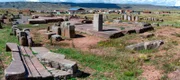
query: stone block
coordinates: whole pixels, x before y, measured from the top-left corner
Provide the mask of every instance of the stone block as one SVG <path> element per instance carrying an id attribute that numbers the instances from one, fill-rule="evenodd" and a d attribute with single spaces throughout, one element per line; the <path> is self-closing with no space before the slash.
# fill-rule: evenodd
<path id="1" fill-rule="evenodd" d="M 155 40 L 157 41 L 152 41 L 140 43 L 132 45 L 126 46 L 126 49 L 135 50 L 139 51 L 140 50 L 146 50 L 149 49 L 147 50 L 151 49 L 155 49 L 159 48 L 163 43 L 164 45 L 164 41 L 160 40 Z"/>
<path id="2" fill-rule="evenodd" d="M 58 26 L 52 26 L 52 32 L 56 33 L 57 35 L 61 35 L 61 28 Z"/>
<path id="3" fill-rule="evenodd" d="M 25 79 L 26 72 L 23 64 L 22 61 L 12 61 L 10 65 L 5 69 L 5 76 L 6 80 L 21 80 Z"/>
<path id="4" fill-rule="evenodd" d="M 51 37 L 52 41 L 61 41 L 62 39 L 60 35 L 52 35 Z"/>
<path id="5" fill-rule="evenodd" d="M 48 40 L 49 39 L 50 39 L 52 35 L 55 35 L 57 33 L 51 32 L 47 33 L 45 33 L 45 34 Z"/>
<path id="6" fill-rule="evenodd" d="M 94 14 L 93 25 L 93 29 L 96 31 L 102 31 L 103 29 L 103 15 L 101 14 Z"/>

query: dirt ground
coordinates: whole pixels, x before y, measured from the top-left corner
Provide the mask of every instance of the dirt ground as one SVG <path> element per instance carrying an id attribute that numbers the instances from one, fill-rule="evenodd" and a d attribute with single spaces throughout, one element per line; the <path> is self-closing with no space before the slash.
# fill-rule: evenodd
<path id="1" fill-rule="evenodd" d="M 162 71 L 156 69 L 155 66 L 144 65 L 143 67 L 142 65 L 143 72 L 141 76 L 139 77 L 145 78 L 147 80 L 160 80 L 162 75 L 161 73 Z"/>

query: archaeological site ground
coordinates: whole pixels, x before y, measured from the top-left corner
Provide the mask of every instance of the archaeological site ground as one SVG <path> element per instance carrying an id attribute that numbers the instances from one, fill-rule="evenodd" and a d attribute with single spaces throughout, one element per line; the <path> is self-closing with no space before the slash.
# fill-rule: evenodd
<path id="1" fill-rule="evenodd" d="M 27 8 L 19 7 L 15 6 L 5 8 L 1 5 L 0 10 L 0 80 L 180 80 L 180 8 L 176 9 L 172 8 L 165 9 L 161 7 L 160 9 L 153 7 L 153 9 L 148 8 L 144 9 L 136 8 L 128 9 L 130 8 L 106 8 L 102 7 L 96 8 L 74 7 L 70 8 L 67 6 L 58 9 L 58 7 L 54 5 L 55 8 L 51 8 L 46 7 L 47 9 Z"/>

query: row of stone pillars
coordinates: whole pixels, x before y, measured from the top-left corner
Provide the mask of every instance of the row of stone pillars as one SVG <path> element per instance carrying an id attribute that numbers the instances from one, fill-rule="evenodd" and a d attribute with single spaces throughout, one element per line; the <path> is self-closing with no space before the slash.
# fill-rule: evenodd
<path id="1" fill-rule="evenodd" d="M 136 16 L 123 14 L 122 16 L 122 20 L 125 20 L 138 22 L 139 20 L 139 16 Z"/>

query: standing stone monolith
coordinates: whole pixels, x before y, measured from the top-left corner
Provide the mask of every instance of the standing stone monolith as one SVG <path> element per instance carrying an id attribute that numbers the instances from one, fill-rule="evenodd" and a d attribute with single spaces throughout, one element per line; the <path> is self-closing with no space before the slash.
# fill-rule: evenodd
<path id="1" fill-rule="evenodd" d="M 128 15 L 124 14 L 124 20 L 127 20 L 127 16 Z"/>
<path id="2" fill-rule="evenodd" d="M 128 21 L 131 21 L 131 16 L 129 15 L 128 17 Z"/>
<path id="3" fill-rule="evenodd" d="M 94 30 L 97 31 L 102 31 L 103 29 L 103 15 L 101 14 L 94 14 L 93 27 Z"/>
<path id="4" fill-rule="evenodd" d="M 135 22 L 138 22 L 139 21 L 139 17 L 137 16 L 135 16 Z"/>

